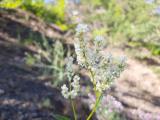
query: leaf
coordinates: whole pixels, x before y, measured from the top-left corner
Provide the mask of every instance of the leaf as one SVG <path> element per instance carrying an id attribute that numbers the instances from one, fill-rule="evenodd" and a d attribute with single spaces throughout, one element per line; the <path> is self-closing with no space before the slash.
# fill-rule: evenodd
<path id="1" fill-rule="evenodd" d="M 28 54 L 27 55 L 26 60 L 26 64 L 29 65 L 33 65 L 36 61 L 34 57 L 32 55 Z"/>
<path id="2" fill-rule="evenodd" d="M 64 116 L 56 114 L 55 116 L 54 114 L 54 118 L 57 120 L 70 120 L 70 119 Z"/>

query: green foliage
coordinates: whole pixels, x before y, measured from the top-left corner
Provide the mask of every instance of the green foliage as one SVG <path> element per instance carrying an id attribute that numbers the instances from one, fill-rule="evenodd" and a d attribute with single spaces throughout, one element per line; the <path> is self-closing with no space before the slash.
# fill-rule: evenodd
<path id="1" fill-rule="evenodd" d="M 158 44 L 153 43 L 155 42 L 141 42 L 135 41 L 131 41 L 130 43 L 129 41 L 129 46 L 134 47 L 141 47 L 142 46 L 146 48 L 150 51 L 152 55 L 159 56 L 160 54 L 160 45 Z"/>
<path id="2" fill-rule="evenodd" d="M 48 5 L 49 8 L 50 6 L 50 10 L 51 8 L 54 12 L 54 13 L 58 15 L 60 19 L 64 19 L 65 13 L 65 0 L 59 0 L 56 2 L 58 3 L 54 5 L 56 6 L 52 7 L 52 5 Z"/>
<path id="3" fill-rule="evenodd" d="M 26 64 L 32 66 L 30 65 L 34 65 L 36 61 L 36 60 L 32 55 L 28 54 L 27 55 Z"/>
<path id="4" fill-rule="evenodd" d="M 94 37 L 98 35 L 100 35 L 104 36 L 107 31 L 107 29 L 105 28 L 101 28 L 99 29 L 94 29 L 93 31 L 93 35 Z"/>
<path id="5" fill-rule="evenodd" d="M 107 120 L 125 120 L 125 118 L 121 117 L 120 114 L 116 113 L 117 112 L 113 112 L 108 116 Z"/>
<path id="6" fill-rule="evenodd" d="M 133 0 L 135 1 L 128 0 L 120 1 L 116 0 L 112 0 L 106 1 L 107 0 L 102 0 L 102 2 L 105 8 L 106 8 L 106 12 L 105 19 L 107 23 L 106 23 L 109 29 L 108 34 L 112 36 L 114 41 L 114 36 L 115 36 L 120 33 L 121 34 L 127 38 L 127 40 L 136 40 L 145 39 L 146 35 L 147 35 L 151 34 L 157 25 L 159 25 L 158 21 L 160 21 L 151 15 L 151 11 L 153 8 L 153 6 L 151 5 L 146 4 L 143 0 Z M 156 21 L 158 22 L 155 22 Z"/>
<path id="7" fill-rule="evenodd" d="M 58 0 L 55 5 L 54 3 L 53 5 L 53 3 L 49 4 L 45 3 L 44 0 L 2 0 L 1 4 L 0 2 L 0 7 L 7 8 L 21 8 L 27 11 L 29 11 L 33 13 L 37 16 L 43 18 L 43 20 L 47 21 L 48 22 L 52 22 L 58 25 L 64 30 L 68 29 L 67 25 L 65 23 L 65 0 Z"/>
<path id="8" fill-rule="evenodd" d="M 0 1 L 0 7 L 11 8 L 15 8 L 19 7 L 22 3 L 22 0 L 4 0 Z"/>
<path id="9" fill-rule="evenodd" d="M 101 12 L 95 12 L 94 14 L 90 14 L 87 20 L 89 22 L 97 22 L 101 21 L 101 26 L 102 24 L 104 28 L 105 26 L 105 31 L 104 31 L 107 37 L 109 42 L 115 44 L 128 44 L 128 42 L 132 41 L 136 41 L 142 43 L 141 45 L 145 45 L 142 47 L 145 47 L 149 49 L 154 55 L 160 55 L 159 52 L 159 45 L 160 41 L 159 40 L 155 40 L 155 38 L 158 39 L 159 37 L 160 16 L 154 13 L 155 8 L 160 4 L 155 2 L 151 4 L 146 3 L 145 0 L 98 0 L 102 3 L 99 5 L 103 6 L 104 10 L 99 10 Z M 93 2 L 94 2 L 94 0 L 86 1 L 89 5 Z M 94 4 L 95 9 L 98 10 L 97 6 L 98 6 L 98 4 Z M 96 34 L 95 30 L 93 33 Z"/>
<path id="10" fill-rule="evenodd" d="M 38 41 L 33 42 L 36 46 L 38 48 L 37 51 L 39 53 L 35 54 L 26 54 L 26 63 L 29 65 L 37 67 L 41 70 L 44 76 L 49 76 L 53 78 L 52 84 L 55 86 L 58 86 L 64 79 L 65 74 L 64 67 L 65 63 L 64 62 L 64 51 L 65 53 L 62 43 L 59 41 L 54 42 L 56 43 L 49 43 L 47 39 L 45 39 L 44 38 L 43 43 L 37 42 Z"/>
<path id="11" fill-rule="evenodd" d="M 54 73 L 52 74 L 57 75 L 58 75 L 57 78 L 59 80 L 55 81 L 54 80 L 54 85 L 58 85 L 62 80 L 63 82 L 65 72 L 64 69 L 64 50 L 63 46 L 61 42 L 57 41 L 55 44 L 54 51 L 54 59 L 53 57 L 54 60 L 52 62 L 52 66 L 54 66 Z"/>
<path id="12" fill-rule="evenodd" d="M 81 0 L 83 4 L 88 4 L 88 3 L 93 6 L 100 6 L 102 4 L 101 1 L 102 0 Z"/>
<path id="13" fill-rule="evenodd" d="M 54 115 L 54 118 L 57 120 L 70 120 L 70 119 L 64 116 L 60 115 L 56 114 L 58 115 Z"/>
<path id="14" fill-rule="evenodd" d="M 51 102 L 49 98 L 47 98 L 43 100 L 41 104 L 41 107 L 46 108 L 52 108 L 52 106 Z"/>
<path id="15" fill-rule="evenodd" d="M 152 55 L 159 56 L 160 54 L 160 45 L 152 43 L 146 43 L 144 46 L 150 50 L 152 54 Z"/>
<path id="16" fill-rule="evenodd" d="M 45 4 L 43 0 L 38 0 L 35 2 L 27 2 L 29 1 L 25 2 L 24 3 L 22 6 L 23 9 L 30 11 L 36 15 L 44 19 L 45 21 L 50 22 L 56 23 L 58 25 L 63 26 L 63 29 L 67 29 L 67 26 L 64 26 L 65 20 L 65 5 L 64 0 L 60 0 L 56 2 L 58 3 L 54 4 Z"/>
<path id="17" fill-rule="evenodd" d="M 157 75 L 159 79 L 160 77 L 160 70 L 159 66 L 152 66 L 151 68 Z"/>

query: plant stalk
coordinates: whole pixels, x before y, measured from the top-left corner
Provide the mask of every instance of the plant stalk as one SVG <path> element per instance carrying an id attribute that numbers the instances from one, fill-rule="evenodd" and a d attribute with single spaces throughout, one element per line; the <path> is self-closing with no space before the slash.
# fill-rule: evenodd
<path id="1" fill-rule="evenodd" d="M 97 109 L 102 96 L 102 94 L 100 94 L 96 100 L 96 102 L 93 109 L 92 110 L 86 120 L 90 120 L 95 112 L 96 112 Z"/>
<path id="2" fill-rule="evenodd" d="M 71 99 L 71 103 L 74 116 L 74 120 L 77 120 L 77 116 L 74 104 L 72 100 Z"/>
<path id="3" fill-rule="evenodd" d="M 75 108 L 74 103 L 71 97 L 70 96 L 70 101 L 72 108 L 74 116 L 74 120 L 77 120 L 77 116 Z M 69 91 L 71 91 L 71 82 L 69 86 Z"/>

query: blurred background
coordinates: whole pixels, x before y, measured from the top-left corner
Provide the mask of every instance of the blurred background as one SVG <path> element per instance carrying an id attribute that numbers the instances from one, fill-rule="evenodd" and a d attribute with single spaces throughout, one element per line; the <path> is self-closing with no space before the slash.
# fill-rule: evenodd
<path id="1" fill-rule="evenodd" d="M 127 56 L 127 67 L 121 76 L 104 96 L 100 107 L 92 119 L 95 120 L 160 120 L 160 0 L 0 0 L 0 120 L 72 120 L 73 118 L 71 107 L 68 101 L 62 97 L 60 91 L 61 85 L 67 81 L 65 71 L 66 57 L 72 55 L 75 57 L 74 46 L 75 28 L 78 23 L 87 23 L 91 32 L 86 36 L 91 40 L 97 35 L 101 35 L 105 37 L 105 46 L 104 50 L 106 53 L 111 53 L 116 56 Z M 78 116 L 79 120 L 85 120 L 90 111 L 91 105 L 94 101 L 94 95 L 90 92 L 91 84 L 86 80 L 90 79 L 86 75 L 83 69 L 79 71 L 76 62 L 74 68 L 81 77 L 82 92 L 75 102 L 78 102 L 76 107 L 79 114 Z"/>

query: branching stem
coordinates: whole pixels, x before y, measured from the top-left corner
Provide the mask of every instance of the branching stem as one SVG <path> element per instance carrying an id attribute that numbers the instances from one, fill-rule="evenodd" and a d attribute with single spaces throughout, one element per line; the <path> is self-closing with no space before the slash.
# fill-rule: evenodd
<path id="1" fill-rule="evenodd" d="M 96 111 L 100 102 L 102 95 L 101 93 L 97 98 L 93 109 L 92 110 L 86 120 L 90 120 L 91 119 L 93 115 Z"/>

